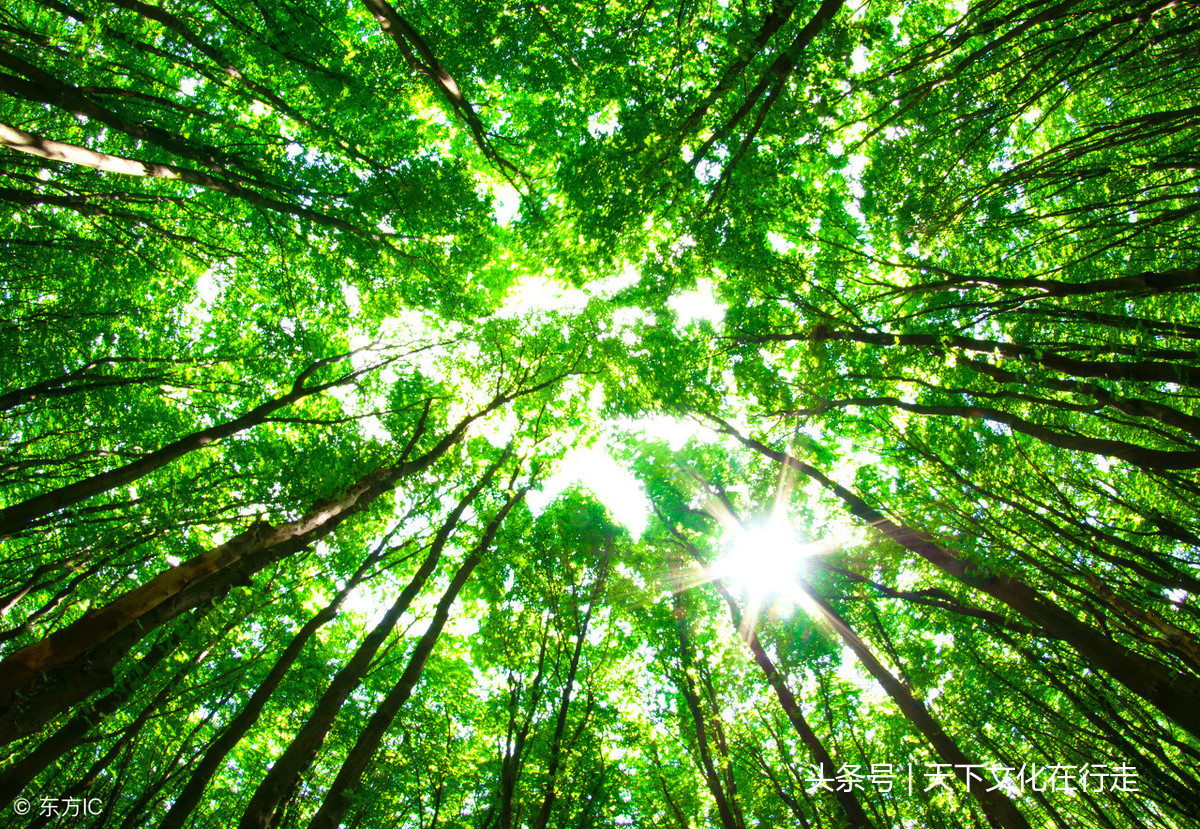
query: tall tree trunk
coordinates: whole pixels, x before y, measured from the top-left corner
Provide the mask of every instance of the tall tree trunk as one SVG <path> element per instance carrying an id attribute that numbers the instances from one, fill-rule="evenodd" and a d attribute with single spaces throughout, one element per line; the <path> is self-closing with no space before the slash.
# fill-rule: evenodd
<path id="1" fill-rule="evenodd" d="M 532 829 L 546 829 L 555 803 L 557 775 L 561 761 L 563 735 L 565 730 L 572 688 L 578 669 L 583 647 L 593 610 L 603 591 L 610 559 L 606 551 L 603 556 L 587 610 L 578 626 L 577 634 L 558 708 L 555 727 L 550 743 L 545 786 L 542 803 L 537 816 L 531 825 Z"/>
<path id="2" fill-rule="evenodd" d="M 973 765 L 954 739 L 943 730 L 938 722 L 924 705 L 913 697 L 909 689 L 883 666 L 863 641 L 829 603 L 806 587 L 805 591 L 867 670 L 892 698 L 905 716 L 927 739 L 943 762 L 952 766 L 954 774 L 968 789 L 979 805 L 989 823 L 997 829 L 1031 829 L 1030 825 L 1012 801 L 999 790 L 990 791 L 986 781 L 976 780 L 973 786 L 968 774 L 968 767 Z"/>
<path id="3" fill-rule="evenodd" d="M 820 769 L 828 769 L 831 774 L 837 767 L 821 740 L 804 717 L 801 709 L 790 689 L 754 631 L 750 630 L 744 638 L 758 664 L 797 735 L 808 750 L 813 760 Z M 847 825 L 856 829 L 875 829 L 852 790 L 843 791 L 839 785 L 833 792 L 834 800 Z M 726 602 L 735 628 L 742 631 L 742 614 L 736 601 L 722 581 L 718 579 L 714 583 Z"/>
<path id="4" fill-rule="evenodd" d="M 334 381 L 307 387 L 304 382 L 319 368 L 344 360 L 351 355 L 344 354 L 318 361 L 309 366 L 297 377 L 288 393 L 263 403 L 235 419 L 187 435 L 135 461 L 31 498 L 0 510 L 0 538 L 18 532 L 32 522 L 114 488 L 127 485 L 191 452 L 199 450 L 215 442 L 261 424 L 273 413 L 307 397 L 349 383 L 362 376 L 368 369 L 351 372 Z"/>
<path id="5" fill-rule="evenodd" d="M 536 673 L 529 684 L 530 698 L 527 711 L 522 721 L 517 725 L 517 711 L 520 695 L 520 684 L 510 672 L 510 709 L 509 722 L 501 762 L 498 797 L 498 812 L 501 829 L 512 829 L 514 817 L 514 799 L 525 759 L 524 749 L 537 712 L 542 693 L 542 680 L 544 675 L 550 631 L 550 626 L 548 618 L 540 646 Z M 489 825 L 493 809 L 489 809 L 488 818 L 484 825 Z"/>
<path id="6" fill-rule="evenodd" d="M 809 333 L 779 334 L 736 337 L 739 342 L 756 343 L 791 341 L 846 341 L 886 347 L 915 347 L 940 352 L 952 349 L 968 352 L 990 354 L 1047 368 L 1072 376 L 1146 383 L 1172 383 L 1189 387 L 1200 387 L 1200 369 L 1185 364 L 1150 360 L 1126 361 L 1079 359 L 1051 353 L 1051 347 L 1037 347 L 992 340 L 977 339 L 959 335 L 909 334 L 880 333 L 858 330 L 832 330 L 822 324 Z"/>
<path id="7" fill-rule="evenodd" d="M 525 497 L 529 488 L 523 488 L 510 496 L 486 528 L 478 543 L 459 567 L 436 608 L 429 626 L 419 640 L 402 675 L 378 707 L 358 737 L 310 824 L 308 829 L 337 829 L 350 803 L 350 792 L 357 787 L 396 715 L 408 700 L 439 637 L 458 594 L 490 546 L 509 511 Z"/>
<path id="8" fill-rule="evenodd" d="M 12 707 L 17 692 L 37 684 L 49 671 L 61 677 L 78 671 L 90 674 L 104 673 L 134 644 L 160 624 L 201 601 L 229 588 L 236 580 L 248 581 L 250 576 L 271 562 L 283 560 L 322 538 L 404 478 L 426 470 L 464 436 L 471 423 L 516 398 L 556 383 L 557 378 L 507 395 L 497 395 L 480 411 L 464 418 L 421 457 L 406 461 L 425 425 L 419 424 L 398 463 L 369 472 L 335 498 L 319 504 L 298 520 L 277 526 L 261 521 L 225 543 L 164 572 L 41 641 L 14 652 L 0 664 L 0 712 Z M 103 661 L 91 657 L 107 643 L 111 643 Z M 67 689 L 65 707 L 83 697 Z M 0 728 L 0 740 L 13 737 Z M 27 721 L 22 724 L 28 729 L 36 726 Z M 9 714 L 0 713 L 1 721 Z"/>
<path id="9" fill-rule="evenodd" d="M 201 799 L 205 789 L 225 758 L 257 721 L 271 696 L 278 687 L 306 644 L 318 630 L 334 618 L 347 597 L 366 577 L 370 569 L 378 560 L 377 554 L 368 557 L 333 600 L 307 621 L 291 640 L 245 705 L 216 739 L 212 741 L 181 791 L 177 796 L 160 824 L 160 829 L 180 829 Z"/>
<path id="10" fill-rule="evenodd" d="M 890 407 L 923 415 L 955 417 L 967 419 L 984 419 L 1009 426 L 1012 430 L 1029 436 L 1048 445 L 1069 450 L 1116 458 L 1148 470 L 1167 469 L 1200 469 L 1200 450 L 1162 450 L 1149 448 L 1124 441 L 1091 437 L 1055 430 L 1001 410 L 975 405 L 930 405 L 909 403 L 895 397 L 871 397 L 867 398 L 850 398 L 833 401 L 828 405 L 839 407 Z"/>
<path id="11" fill-rule="evenodd" d="M 306 207 L 291 204 L 259 194 L 240 185 L 233 181 L 182 167 L 138 160 L 96 151 L 30 133 L 8 124 L 0 123 L 0 146 L 41 158 L 68 163 L 83 167 L 137 177 L 179 181 L 239 198 L 250 205 L 307 220 L 317 224 L 348 232 L 387 245 L 386 239 L 379 233 L 362 229 L 342 219 Z"/>
<path id="12" fill-rule="evenodd" d="M 693 652 L 688 625 L 688 608 L 681 593 L 675 600 L 675 627 L 680 646 L 681 666 L 678 684 L 692 718 L 695 734 L 697 761 L 708 788 L 714 799 L 723 829 L 742 829 L 730 804 L 729 797 L 714 763 L 708 735 L 707 719 L 692 677 L 694 666 Z"/>
<path id="13" fill-rule="evenodd" d="M 711 418 L 727 433 L 736 437 L 745 445 L 809 477 L 837 496 L 853 515 L 954 578 L 985 593 L 1015 610 L 1033 624 L 1056 632 L 1092 665 L 1110 675 L 1196 737 L 1200 737 L 1200 707 L 1194 703 L 1200 696 L 1200 681 L 1138 654 L 1103 636 L 1053 600 L 1019 581 L 967 563 L 960 557 L 944 549 L 925 533 L 893 522 L 858 496 L 836 483 L 812 466 L 745 436 L 720 418 Z"/>
<path id="14" fill-rule="evenodd" d="M 0 772 L 0 804 L 8 804 L 40 773 L 76 747 L 98 722 L 119 710 L 140 687 L 139 680 L 147 681 L 162 662 L 177 648 L 185 626 L 181 625 L 169 633 L 148 652 L 125 681 L 74 716 L 43 741 L 29 754 Z M 193 656 L 186 667 L 177 673 L 165 687 L 163 693 L 174 686 L 206 652 Z M 213 607 L 210 603 L 196 610 L 186 629 L 194 627 Z M 156 700 L 143 714 L 148 717 L 148 712 L 157 706 L 161 700 Z"/>
<path id="15" fill-rule="evenodd" d="M 462 515 L 474 502 L 507 457 L 507 452 L 493 463 L 461 500 L 439 530 L 426 557 L 410 581 L 371 633 L 366 636 L 350 660 L 338 671 L 302 726 L 284 751 L 274 763 L 251 797 L 239 823 L 240 829 L 268 829 L 272 824 L 272 817 L 284 801 L 286 793 L 293 789 L 316 757 L 345 701 L 361 682 L 378 650 L 437 567 L 443 550 Z"/>

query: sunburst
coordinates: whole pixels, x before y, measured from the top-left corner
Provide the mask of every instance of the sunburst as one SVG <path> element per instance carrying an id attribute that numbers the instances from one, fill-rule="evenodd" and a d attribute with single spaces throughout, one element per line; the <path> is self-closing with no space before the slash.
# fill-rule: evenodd
<path id="1" fill-rule="evenodd" d="M 786 509 L 795 483 L 785 466 L 780 473 L 769 507 L 761 518 L 743 522 L 727 495 L 692 473 L 688 476 L 708 494 L 703 508 L 724 528 L 723 553 L 711 564 L 703 565 L 693 547 L 691 561 L 673 569 L 666 577 L 664 586 L 675 593 L 708 583 L 714 583 L 733 598 L 741 600 L 741 622 L 738 632 L 748 641 L 764 613 L 779 618 L 789 616 L 798 607 L 818 619 L 822 615 L 806 592 L 804 576 L 813 559 L 841 550 L 841 544 L 833 540 L 804 541 L 788 520 Z"/>

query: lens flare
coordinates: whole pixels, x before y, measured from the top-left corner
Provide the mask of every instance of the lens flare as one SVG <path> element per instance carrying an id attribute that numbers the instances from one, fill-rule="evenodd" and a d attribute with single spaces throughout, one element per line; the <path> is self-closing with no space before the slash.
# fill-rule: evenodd
<path id="1" fill-rule="evenodd" d="M 739 586 L 751 597 L 761 599 L 783 594 L 790 594 L 795 586 L 795 580 L 809 552 L 809 546 L 798 543 L 789 529 L 780 522 L 771 522 L 765 526 L 753 528 L 737 534 L 728 552 L 722 557 L 719 568 L 725 578 L 731 583 Z"/>

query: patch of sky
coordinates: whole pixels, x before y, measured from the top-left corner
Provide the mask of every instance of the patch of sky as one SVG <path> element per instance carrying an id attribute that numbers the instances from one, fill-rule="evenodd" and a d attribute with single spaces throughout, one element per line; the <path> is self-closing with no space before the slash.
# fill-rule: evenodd
<path id="1" fill-rule="evenodd" d="M 357 287 L 344 281 L 339 283 L 346 306 L 350 317 L 353 318 L 358 315 L 361 307 L 360 298 L 360 293 Z"/>
<path id="2" fill-rule="evenodd" d="M 530 510 L 538 516 L 568 488 L 577 484 L 589 491 L 606 507 L 616 520 L 636 538 L 640 538 L 648 523 L 649 503 L 640 482 L 624 467 L 615 460 L 605 445 L 577 447 L 567 451 L 557 471 L 544 482 L 541 488 L 530 492 L 526 500 Z"/>
<path id="3" fill-rule="evenodd" d="M 591 296 L 604 297 L 610 297 L 621 291 L 637 284 L 641 275 L 636 267 L 626 264 L 620 272 L 588 284 L 585 289 Z"/>
<path id="4" fill-rule="evenodd" d="M 492 198 L 492 209 L 497 223 L 502 227 L 507 227 L 514 217 L 518 214 L 520 207 L 520 193 L 508 183 L 500 183 L 492 182 L 490 186 Z"/>
<path id="5" fill-rule="evenodd" d="M 595 138 L 599 139 L 608 137 L 614 134 L 619 124 L 617 116 L 618 112 L 615 104 L 589 116 L 588 131 Z"/>
<path id="6" fill-rule="evenodd" d="M 773 250 L 780 254 L 786 254 L 795 249 L 796 245 L 779 234 L 769 230 L 767 234 L 767 239 Z"/>
<path id="7" fill-rule="evenodd" d="M 552 279 L 553 271 L 546 274 L 528 274 L 518 279 L 508 291 L 496 317 L 508 319 L 523 317 L 537 310 L 554 310 L 575 313 L 582 311 L 586 307 L 589 297 L 585 291 L 567 286 Z"/>
<path id="8" fill-rule="evenodd" d="M 221 293 L 225 283 L 223 276 L 214 269 L 210 268 L 201 275 L 196 283 L 193 299 L 184 308 L 184 313 L 194 321 L 198 323 L 205 324 L 211 321 L 211 311 L 212 307 Z"/>
<path id="9" fill-rule="evenodd" d="M 842 658 L 837 670 L 837 676 L 844 681 L 857 687 L 860 692 L 860 701 L 870 707 L 886 705 L 890 702 L 890 698 L 880 684 L 867 674 L 861 666 L 852 650 L 847 646 L 843 645 L 842 652 Z"/>
<path id="10" fill-rule="evenodd" d="M 699 321 L 707 321 L 718 326 L 724 318 L 726 308 L 715 295 L 715 284 L 709 279 L 699 279 L 695 291 L 679 293 L 671 297 L 667 304 L 675 312 L 679 328 L 685 328 Z"/>
<path id="11" fill-rule="evenodd" d="M 703 183 L 710 183 L 717 180 L 720 176 L 722 169 L 722 164 L 717 161 L 709 159 L 703 159 L 696 167 L 696 178 Z"/>

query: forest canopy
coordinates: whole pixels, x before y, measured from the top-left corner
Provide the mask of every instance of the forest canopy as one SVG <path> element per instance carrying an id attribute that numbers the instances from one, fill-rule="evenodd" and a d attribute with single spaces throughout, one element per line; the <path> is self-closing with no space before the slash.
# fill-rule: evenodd
<path id="1" fill-rule="evenodd" d="M 0 705 L 0 824 L 13 826 L 470 829 L 1028 827 L 1181 829 L 1200 826 L 1200 13 L 1195 0 L 636 0 L 523 2 L 16 0 L 0 9 Z"/>

